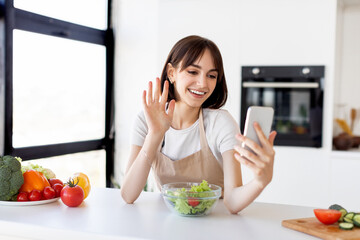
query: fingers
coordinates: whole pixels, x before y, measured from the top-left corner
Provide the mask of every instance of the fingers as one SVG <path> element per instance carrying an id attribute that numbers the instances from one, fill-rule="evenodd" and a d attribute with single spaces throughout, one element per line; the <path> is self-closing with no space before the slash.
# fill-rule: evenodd
<path id="1" fill-rule="evenodd" d="M 260 142 L 262 145 L 263 146 L 268 142 L 266 137 L 262 130 L 260 125 L 256 122 L 255 121 L 253 125 L 255 130 Z"/>
<path id="2" fill-rule="evenodd" d="M 240 156 L 242 159 L 246 159 L 247 162 L 250 162 L 257 165 L 262 165 L 263 162 L 259 159 L 257 155 L 251 151 L 248 150 L 238 145 L 237 144 L 234 148 Z"/>
<path id="3" fill-rule="evenodd" d="M 149 104 L 153 102 L 152 95 L 153 97 L 152 93 L 153 95 L 152 88 L 152 83 L 153 82 L 149 81 L 148 88 L 148 93 L 147 97 L 148 103 Z"/>
<path id="4" fill-rule="evenodd" d="M 166 81 L 164 83 L 163 93 L 162 91 L 161 99 L 161 103 L 164 105 L 166 104 L 168 95 L 169 87 L 169 83 L 170 82 Z"/>
<path id="5" fill-rule="evenodd" d="M 155 102 L 159 102 L 160 94 L 160 79 L 158 78 L 156 78 L 156 82 L 154 92 L 154 100 Z"/>
<path id="6" fill-rule="evenodd" d="M 274 145 L 274 141 L 277 134 L 277 132 L 276 131 L 272 131 L 269 136 L 269 141 L 272 146 Z"/>
<path id="7" fill-rule="evenodd" d="M 269 137 L 269 139 L 266 137 L 262 130 L 260 125 L 256 122 L 254 122 L 254 128 L 257 134 L 257 135 L 262 147 L 267 151 L 272 149 L 273 148 L 273 144 L 276 134 L 277 133 L 273 131 Z"/>
<path id="8" fill-rule="evenodd" d="M 257 165 L 245 158 L 240 156 L 240 154 L 236 153 L 235 152 L 234 156 L 236 160 L 247 167 L 253 172 L 254 176 L 254 180 L 260 185 L 258 185 L 262 190 L 269 182 L 270 184 L 273 174 L 273 167 L 272 163 L 264 163 L 263 165 L 259 166 Z"/>
<path id="9" fill-rule="evenodd" d="M 240 162 L 240 164 L 247 166 L 249 168 L 251 169 L 249 170 L 255 171 L 257 168 L 255 164 L 247 159 L 243 157 L 238 153 L 235 153 L 234 156 L 236 160 Z"/>
<path id="10" fill-rule="evenodd" d="M 240 134 L 237 134 L 236 137 L 240 142 L 245 144 L 248 148 L 244 148 L 239 145 L 234 146 L 234 149 L 243 157 L 244 157 L 258 166 L 262 166 L 264 162 L 269 162 L 274 159 L 275 152 L 272 146 L 274 139 L 276 135 L 276 132 L 272 132 L 269 137 L 269 140 L 267 144 L 272 145 L 268 148 L 259 146 L 259 145 L 250 139 Z M 247 149 L 250 148 L 251 150 Z"/>
<path id="11" fill-rule="evenodd" d="M 173 98 L 169 103 L 168 111 L 168 115 L 171 120 L 172 120 L 175 107 L 175 101 Z"/>
<path id="12" fill-rule="evenodd" d="M 164 84 L 164 90 L 162 94 L 161 93 L 161 86 L 160 88 L 161 82 L 159 78 L 156 78 L 154 92 L 153 89 L 153 85 L 152 81 L 149 81 L 148 87 L 148 91 L 147 100 L 148 104 L 152 103 L 153 102 L 158 103 L 160 99 L 160 95 L 161 97 L 161 103 L 165 104 L 167 100 L 168 90 L 168 81 L 165 81 Z"/>
<path id="13" fill-rule="evenodd" d="M 261 176 L 264 172 L 268 172 L 268 169 L 271 168 L 272 164 L 271 158 L 260 159 L 258 156 L 251 152 L 239 146 L 237 147 L 239 148 L 235 147 L 235 150 L 238 152 L 234 154 L 235 159 L 239 161 L 241 163 L 240 164 L 244 165 L 250 169 L 256 176 Z"/>
<path id="14" fill-rule="evenodd" d="M 243 143 L 254 152 L 259 155 L 261 155 L 262 151 L 262 147 L 257 144 L 257 143 L 250 139 L 240 134 L 239 133 L 236 137 L 239 141 Z"/>
<path id="15" fill-rule="evenodd" d="M 255 128 L 258 127 L 259 132 L 257 132 L 259 140 L 261 139 L 263 147 L 260 146 L 252 140 L 245 137 L 240 134 L 237 134 L 236 137 L 240 142 L 245 143 L 245 145 L 251 149 L 241 147 L 241 145 L 235 145 L 234 148 L 236 152 L 234 154 L 235 159 L 240 162 L 240 164 L 244 165 L 250 169 L 254 174 L 256 181 L 264 187 L 271 181 L 273 172 L 273 166 L 275 154 L 273 147 L 274 140 L 276 135 L 275 131 L 271 132 L 268 140 L 264 135 L 259 126 L 255 126 L 257 124 L 253 124 Z"/>

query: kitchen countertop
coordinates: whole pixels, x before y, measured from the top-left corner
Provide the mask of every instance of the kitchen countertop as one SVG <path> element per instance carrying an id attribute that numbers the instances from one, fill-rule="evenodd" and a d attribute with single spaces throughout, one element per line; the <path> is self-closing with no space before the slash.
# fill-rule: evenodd
<path id="1" fill-rule="evenodd" d="M 0 239 L 18 240 L 23 239 L 157 239 L 275 239 L 293 239 L 318 239 L 309 235 L 285 228 L 281 226 L 281 221 L 286 219 L 313 217 L 313 208 L 288 205 L 261 203 L 254 202 L 237 215 L 230 214 L 224 205 L 221 199 L 212 213 L 204 217 L 184 217 L 178 216 L 168 210 L 159 192 L 157 193 L 143 192 L 134 204 L 127 204 L 122 200 L 119 189 L 101 188 L 94 188 L 87 199 L 78 208 L 71 208 L 64 205 L 61 200 L 48 204 L 32 206 L 0 206 Z"/>

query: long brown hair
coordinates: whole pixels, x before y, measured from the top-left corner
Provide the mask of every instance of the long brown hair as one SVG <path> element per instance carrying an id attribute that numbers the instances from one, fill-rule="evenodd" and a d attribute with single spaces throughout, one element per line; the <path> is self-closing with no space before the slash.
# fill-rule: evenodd
<path id="1" fill-rule="evenodd" d="M 185 69 L 196 61 L 200 57 L 201 57 L 205 50 L 208 49 L 212 55 L 215 67 L 218 71 L 218 76 L 216 86 L 213 92 L 210 96 L 202 105 L 203 108 L 208 108 L 217 109 L 223 106 L 226 102 L 228 94 L 226 82 L 224 72 L 222 59 L 221 54 L 218 48 L 215 43 L 208 39 L 196 35 L 192 35 L 182 39 L 177 42 L 171 50 L 168 56 L 161 74 L 161 91 L 163 91 L 164 82 L 168 80 L 167 71 L 168 63 L 170 63 L 174 68 L 181 67 L 181 71 Z M 169 84 L 168 102 L 173 99 L 175 99 L 175 90 L 173 84 Z M 182 66 L 179 66 L 180 62 L 182 62 Z"/>

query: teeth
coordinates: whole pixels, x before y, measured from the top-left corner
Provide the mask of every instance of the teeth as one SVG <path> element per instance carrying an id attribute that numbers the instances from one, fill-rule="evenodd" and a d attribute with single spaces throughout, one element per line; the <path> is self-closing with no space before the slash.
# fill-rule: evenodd
<path id="1" fill-rule="evenodd" d="M 205 95 L 205 92 L 201 92 L 199 91 L 189 89 L 189 91 L 195 94 L 201 95 Z"/>

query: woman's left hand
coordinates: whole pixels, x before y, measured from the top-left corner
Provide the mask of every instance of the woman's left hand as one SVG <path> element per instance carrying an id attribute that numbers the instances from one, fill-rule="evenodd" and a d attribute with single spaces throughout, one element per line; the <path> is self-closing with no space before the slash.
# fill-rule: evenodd
<path id="1" fill-rule="evenodd" d="M 234 156 L 240 163 L 248 167 L 253 171 L 254 175 L 254 180 L 258 183 L 261 188 L 264 188 L 271 182 L 273 174 L 273 168 L 275 152 L 273 148 L 273 145 L 276 134 L 275 130 L 271 132 L 268 139 L 266 137 L 261 128 L 259 124 L 255 122 L 254 127 L 261 144 L 260 146 L 252 140 L 240 134 L 235 135 L 239 141 L 245 143 L 245 145 L 253 151 L 252 152 L 240 146 L 240 144 L 235 146 L 235 152 Z"/>

